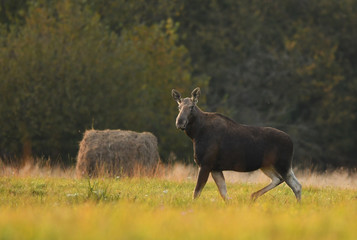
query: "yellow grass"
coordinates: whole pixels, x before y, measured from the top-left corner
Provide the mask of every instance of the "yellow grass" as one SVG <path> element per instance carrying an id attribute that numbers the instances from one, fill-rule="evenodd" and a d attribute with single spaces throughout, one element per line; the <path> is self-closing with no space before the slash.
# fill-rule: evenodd
<path id="1" fill-rule="evenodd" d="M 154 177 L 140 176 L 140 170 L 136 178 L 119 177 L 115 178 L 79 179 L 75 178 L 74 169 L 60 170 L 29 165 L 19 169 L 8 168 L 2 165 L 0 169 L 0 239 L 275 239 L 357 239 L 357 197 L 356 178 L 341 171 L 329 175 L 298 172 L 297 175 L 303 185 L 302 204 L 297 204 L 292 191 L 284 184 L 269 192 L 253 203 L 249 199 L 251 193 L 266 185 L 269 181 L 262 173 L 256 172 L 249 174 L 227 173 L 228 190 L 231 200 L 227 204 L 222 201 L 212 180 L 210 179 L 198 200 L 192 201 L 192 192 L 195 185 L 196 168 L 179 165 L 169 167 L 161 166 Z"/>
<path id="2" fill-rule="evenodd" d="M 321 173 L 311 172 L 307 170 L 302 171 L 296 170 L 295 171 L 296 176 L 303 186 L 326 187 L 335 187 L 353 189 L 357 189 L 357 173 L 350 173 L 344 170 L 338 170 Z M 3 165 L 0 159 L 0 176 L 34 177 L 51 177 L 72 178 L 76 178 L 75 168 L 73 167 L 64 169 L 59 167 L 41 167 L 38 165 L 32 163 L 33 161 L 26 162 L 22 167 L 16 168 Z M 139 177 L 148 177 L 155 176 L 155 178 L 178 181 L 189 180 L 195 180 L 197 176 L 197 166 L 185 165 L 178 163 L 173 165 L 169 165 L 159 164 L 153 176 L 152 172 L 149 174 L 145 170 L 137 166 L 134 172 L 134 176 Z M 224 171 L 226 182 L 231 183 L 253 183 L 266 184 L 270 181 L 268 177 L 263 174 L 260 170 L 248 173 L 243 173 L 231 171 Z M 212 181 L 211 177 L 209 181 Z"/>

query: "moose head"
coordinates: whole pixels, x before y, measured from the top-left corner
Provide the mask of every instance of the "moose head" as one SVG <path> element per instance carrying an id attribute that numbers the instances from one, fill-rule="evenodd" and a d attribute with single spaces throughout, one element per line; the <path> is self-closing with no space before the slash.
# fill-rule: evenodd
<path id="1" fill-rule="evenodd" d="M 191 98 L 187 97 L 182 99 L 180 94 L 177 90 L 173 89 L 172 92 L 172 96 L 173 98 L 178 104 L 179 113 L 176 119 L 176 126 L 178 129 L 185 130 L 187 126 L 193 119 L 197 110 L 197 106 L 196 105 L 198 101 L 198 99 L 200 95 L 200 88 L 198 87 L 193 90 L 191 94 Z"/>

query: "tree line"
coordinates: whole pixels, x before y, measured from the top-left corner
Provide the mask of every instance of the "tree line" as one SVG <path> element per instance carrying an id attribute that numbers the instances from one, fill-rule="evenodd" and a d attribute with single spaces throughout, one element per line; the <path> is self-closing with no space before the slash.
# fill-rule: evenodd
<path id="1" fill-rule="evenodd" d="M 136 1 L 120 0 L 86 0 L 81 1 L 61 0 L 32 0 L 6 1 L 2 0 L 0 6 L 0 153 L 3 159 L 28 155 L 60 159 L 69 164 L 74 161 L 83 132 L 87 129 L 129 129 L 139 131 L 151 131 L 158 137 L 162 159 L 166 162 L 172 152 L 179 159 L 192 160 L 191 144 L 184 134 L 176 130 L 174 125 L 177 109 L 170 95 L 170 89 L 175 88 L 187 94 L 196 86 L 200 86 L 204 97 L 199 104 L 204 110 L 222 112 L 238 122 L 246 124 L 277 127 L 292 136 L 295 146 L 295 163 L 302 168 L 313 168 L 321 170 L 328 168 L 346 167 L 352 169 L 357 167 L 357 155 L 354 150 L 357 142 L 357 46 L 354 42 L 357 38 L 357 0 L 319 0 L 313 1 L 271 0 L 195 0 L 191 1 L 141 0 Z"/>

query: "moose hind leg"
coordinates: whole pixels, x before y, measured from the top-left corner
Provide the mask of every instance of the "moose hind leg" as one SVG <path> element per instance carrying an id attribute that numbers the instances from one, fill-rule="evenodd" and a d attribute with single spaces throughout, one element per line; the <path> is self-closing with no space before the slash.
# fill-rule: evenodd
<path id="1" fill-rule="evenodd" d="M 293 191 L 298 202 L 302 201 L 301 200 L 301 191 L 302 187 L 298 180 L 296 178 L 291 168 L 288 173 L 284 177 L 284 179 L 287 184 L 292 190 Z"/>
<path id="2" fill-rule="evenodd" d="M 267 192 L 272 189 L 279 185 L 284 181 L 280 175 L 272 168 L 263 168 L 265 169 L 261 169 L 265 175 L 266 174 L 272 180 L 270 184 L 256 192 L 255 192 L 251 195 L 251 199 L 254 201 L 259 197 Z"/>
<path id="3" fill-rule="evenodd" d="M 227 190 L 225 181 L 224 176 L 222 172 L 223 171 L 212 171 L 211 174 L 219 190 L 219 192 L 222 198 L 226 201 L 227 199 Z"/>

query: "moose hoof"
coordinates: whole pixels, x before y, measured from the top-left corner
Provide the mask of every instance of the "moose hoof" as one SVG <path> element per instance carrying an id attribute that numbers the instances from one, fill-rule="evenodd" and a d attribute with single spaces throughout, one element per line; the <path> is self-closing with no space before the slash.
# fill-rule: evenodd
<path id="1" fill-rule="evenodd" d="M 256 200 L 259 196 L 257 192 L 256 192 L 252 194 L 251 195 L 250 199 L 251 197 L 251 201 L 254 201 L 252 202 L 256 201 Z"/>
<path id="2" fill-rule="evenodd" d="M 223 199 L 226 203 L 230 203 L 232 199 L 233 198 L 227 196 L 224 198 Z"/>

